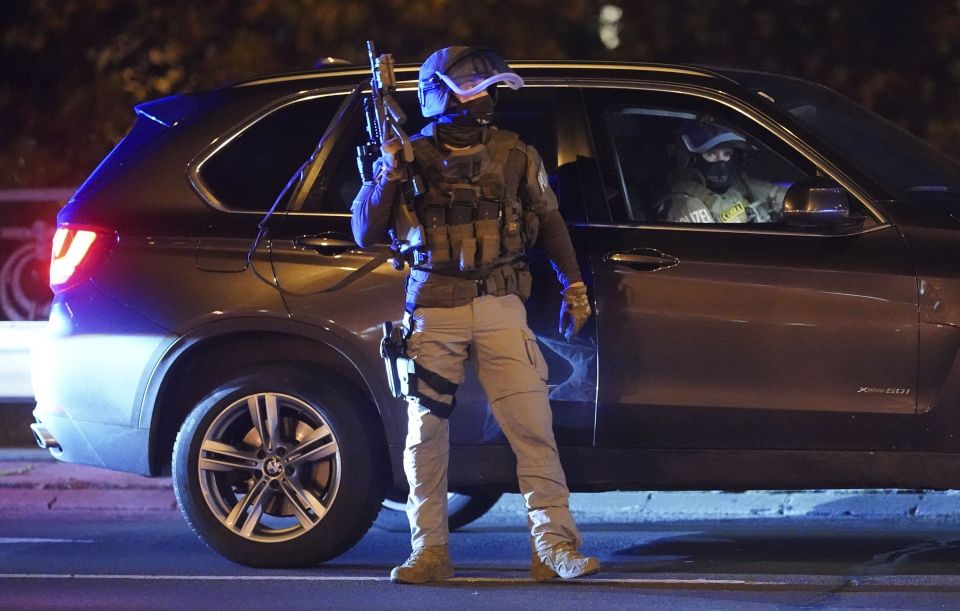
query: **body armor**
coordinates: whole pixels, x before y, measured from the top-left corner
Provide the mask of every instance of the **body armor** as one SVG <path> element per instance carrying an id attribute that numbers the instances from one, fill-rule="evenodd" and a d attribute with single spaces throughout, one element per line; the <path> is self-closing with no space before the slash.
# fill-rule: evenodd
<path id="1" fill-rule="evenodd" d="M 517 135 L 511 132 L 492 129 L 486 142 L 461 150 L 455 150 L 445 154 L 438 150 L 429 136 L 418 136 L 413 139 L 415 157 L 428 187 L 427 192 L 413 203 L 416 216 L 423 229 L 424 244 L 413 253 L 413 269 L 472 279 L 484 279 L 494 268 L 515 262 L 536 238 L 536 224 L 523 211 L 522 204 L 517 193 L 508 193 L 503 172 L 511 150 L 524 148 Z"/>
<path id="2" fill-rule="evenodd" d="M 765 223 L 772 222 L 779 218 L 786 189 L 774 184 L 740 175 L 728 189 L 721 193 L 714 192 L 703 184 L 702 175 L 692 170 L 687 170 L 673 186 L 667 202 L 668 210 L 666 221 L 672 222 L 735 223 L 760 222 Z"/>

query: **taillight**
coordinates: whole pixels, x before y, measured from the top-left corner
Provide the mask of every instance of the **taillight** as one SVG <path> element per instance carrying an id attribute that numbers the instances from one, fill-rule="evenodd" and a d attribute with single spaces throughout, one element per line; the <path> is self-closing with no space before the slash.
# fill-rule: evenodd
<path id="1" fill-rule="evenodd" d="M 90 278 L 96 269 L 109 253 L 117 241 L 116 232 L 102 228 L 64 224 L 58 227 L 53 239 L 50 269 L 50 286 L 54 293 L 58 293 L 77 285 Z"/>

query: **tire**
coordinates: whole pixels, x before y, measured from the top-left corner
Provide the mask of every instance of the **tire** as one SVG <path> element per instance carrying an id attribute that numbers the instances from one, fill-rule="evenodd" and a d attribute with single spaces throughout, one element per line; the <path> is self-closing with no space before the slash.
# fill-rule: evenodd
<path id="1" fill-rule="evenodd" d="M 173 456 L 173 485 L 179 507 L 190 527 L 210 548 L 232 561 L 253 567 L 290 567 L 309 566 L 334 558 L 353 546 L 369 529 L 384 497 L 383 441 L 374 433 L 380 429 L 362 420 L 368 412 L 358 396 L 308 369 L 295 366 L 270 365 L 241 371 L 229 376 L 201 400 L 185 420 L 176 438 Z"/>
<path id="2" fill-rule="evenodd" d="M 448 523 L 450 532 L 456 530 L 480 518 L 493 507 L 502 495 L 498 492 L 483 492 L 478 494 L 448 493 Z M 389 491 L 383 501 L 382 506 L 374 524 L 380 529 L 396 532 L 409 532 L 410 526 L 405 511 L 406 496 L 404 492 Z"/>

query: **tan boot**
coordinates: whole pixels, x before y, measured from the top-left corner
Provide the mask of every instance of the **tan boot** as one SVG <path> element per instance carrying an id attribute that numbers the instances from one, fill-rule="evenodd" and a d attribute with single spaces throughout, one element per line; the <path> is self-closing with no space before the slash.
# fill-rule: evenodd
<path id="1" fill-rule="evenodd" d="M 447 544 L 414 549 L 405 563 L 392 569 L 390 576 L 392 582 L 406 584 L 419 584 L 446 579 L 454 575 L 454 568 L 449 553 Z"/>
<path id="2" fill-rule="evenodd" d="M 540 582 L 548 581 L 558 577 L 558 574 L 550 568 L 545 565 L 536 551 L 531 552 L 531 568 L 530 573 L 533 580 Z"/>
<path id="3" fill-rule="evenodd" d="M 556 577 L 568 579 L 594 574 L 600 571 L 600 563 L 596 558 L 583 555 L 569 543 L 560 543 L 540 552 L 532 553 L 531 576 L 535 581 L 547 581 Z"/>

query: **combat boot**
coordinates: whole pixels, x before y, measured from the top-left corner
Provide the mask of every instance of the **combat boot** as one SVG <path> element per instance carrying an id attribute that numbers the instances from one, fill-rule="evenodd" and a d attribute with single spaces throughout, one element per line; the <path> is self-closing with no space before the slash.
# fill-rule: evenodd
<path id="1" fill-rule="evenodd" d="M 569 543 L 559 543 L 541 552 L 533 551 L 531 561 L 531 577 L 537 581 L 547 581 L 557 577 L 568 579 L 595 574 L 600 571 L 600 563 L 596 558 L 583 555 Z"/>
<path id="2" fill-rule="evenodd" d="M 406 584 L 417 584 L 446 579 L 453 576 L 454 569 L 447 545 L 437 545 L 414 549 L 405 563 L 392 569 L 390 576 L 392 582 Z"/>

